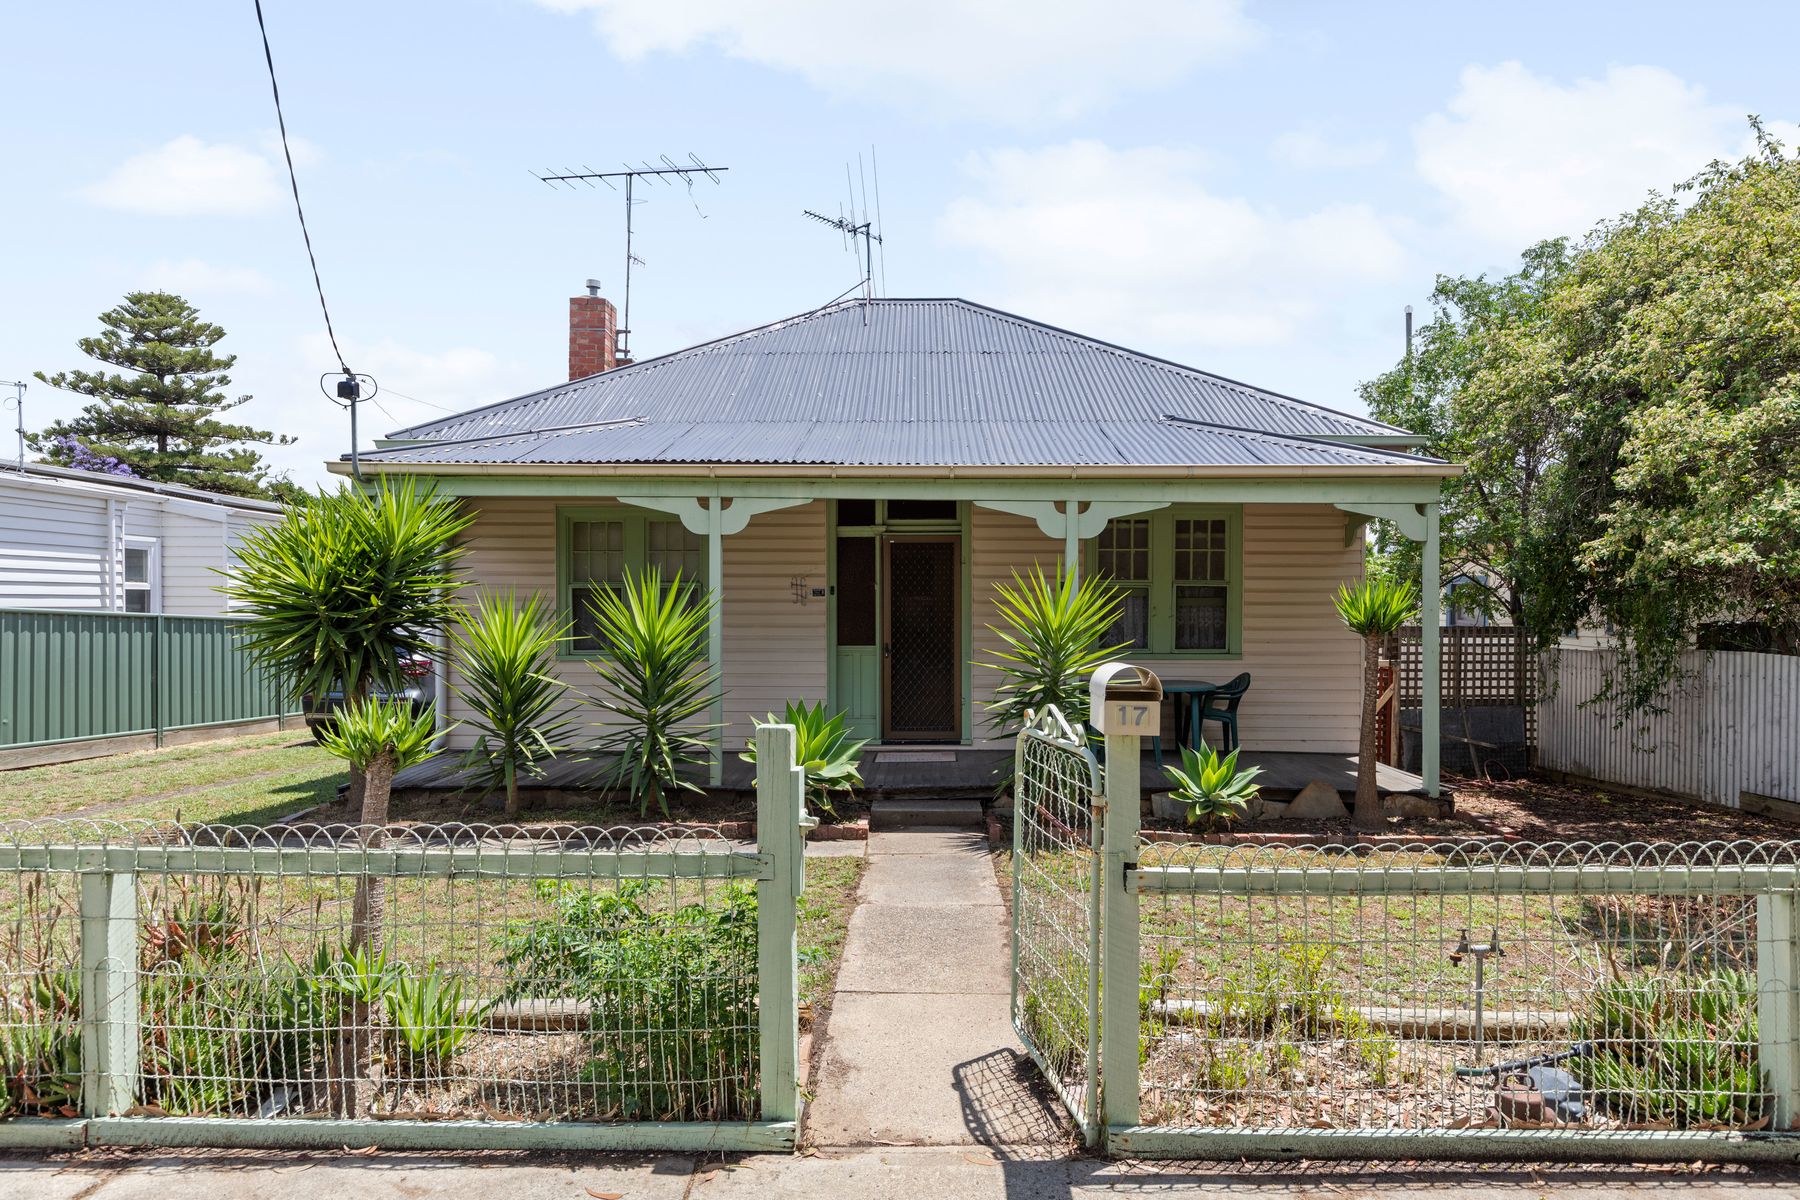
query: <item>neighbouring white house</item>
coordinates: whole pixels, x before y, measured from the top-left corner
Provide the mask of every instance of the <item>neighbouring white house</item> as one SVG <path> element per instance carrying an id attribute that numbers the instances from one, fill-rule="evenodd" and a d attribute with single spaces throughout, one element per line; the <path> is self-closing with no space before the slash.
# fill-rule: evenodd
<path id="1" fill-rule="evenodd" d="M 273 502 L 220 495 L 184 486 L 37 464 L 0 467 L 0 608 L 12 608 L 215 615 L 228 611 L 218 572 L 230 569 L 246 530 L 278 521 L 281 509 Z"/>

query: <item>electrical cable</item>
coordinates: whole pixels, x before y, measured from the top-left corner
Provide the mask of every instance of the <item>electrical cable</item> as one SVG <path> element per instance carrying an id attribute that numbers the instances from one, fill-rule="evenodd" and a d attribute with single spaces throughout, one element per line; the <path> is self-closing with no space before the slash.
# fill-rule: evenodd
<path id="1" fill-rule="evenodd" d="M 353 375 L 337 342 L 322 284 L 299 192 L 296 172 L 291 153 L 261 0 L 253 0 L 260 33 L 278 121 L 278 127 L 296 209 L 328 335 L 333 351 L 345 376 Z"/>

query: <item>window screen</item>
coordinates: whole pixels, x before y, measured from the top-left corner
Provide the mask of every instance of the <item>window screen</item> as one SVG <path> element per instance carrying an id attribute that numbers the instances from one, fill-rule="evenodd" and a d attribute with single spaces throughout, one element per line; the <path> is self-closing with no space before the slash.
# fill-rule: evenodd
<path id="1" fill-rule="evenodd" d="M 874 646 L 877 642 L 876 549 L 878 544 L 874 537 L 842 537 L 837 540 L 837 641 L 840 646 Z"/>

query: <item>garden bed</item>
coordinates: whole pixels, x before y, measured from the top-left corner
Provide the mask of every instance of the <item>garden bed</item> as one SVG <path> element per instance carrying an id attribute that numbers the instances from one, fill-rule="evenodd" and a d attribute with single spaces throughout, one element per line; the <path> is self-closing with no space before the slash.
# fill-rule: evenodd
<path id="1" fill-rule="evenodd" d="M 1479 822 L 1527 841 L 1657 842 L 1703 840 L 1789 840 L 1800 838 L 1800 826 L 1771 817 L 1673 797 L 1660 797 L 1554 782 L 1537 777 L 1499 782 L 1445 776 L 1445 787 L 1455 792 L 1457 817 Z"/>

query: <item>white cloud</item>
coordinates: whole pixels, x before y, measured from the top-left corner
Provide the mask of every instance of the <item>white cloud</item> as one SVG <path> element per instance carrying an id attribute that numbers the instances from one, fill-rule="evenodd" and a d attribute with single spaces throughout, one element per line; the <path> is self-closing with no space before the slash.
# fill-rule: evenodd
<path id="1" fill-rule="evenodd" d="M 280 184 L 274 164 L 266 156 L 234 144 L 208 144 L 185 134 L 153 150 L 130 157 L 105 178 L 81 190 L 84 197 L 99 206 L 125 211 L 167 216 L 247 215 L 265 210 L 280 197 Z"/>
<path id="2" fill-rule="evenodd" d="M 272 291 L 271 281 L 259 271 L 246 267 L 211 264 L 198 259 L 189 258 L 178 260 L 158 260 L 145 271 L 145 284 L 156 289 L 183 293 L 216 294 L 223 293 L 261 295 Z"/>
<path id="3" fill-rule="evenodd" d="M 591 12 L 595 28 L 614 54 L 627 60 L 712 46 L 732 57 L 795 73 L 831 93 L 1010 120 L 1066 117 L 1096 107 L 1122 92 L 1153 88 L 1176 80 L 1199 65 L 1227 58 L 1258 41 L 1259 29 L 1244 13 L 1241 0 L 1119 0 L 1102 6 L 1091 0 L 868 0 L 850 5 L 825 0 L 538 0 L 547 7 L 564 12 Z"/>
<path id="4" fill-rule="evenodd" d="M 1235 347 L 1290 344 L 1352 285 L 1395 275 L 1405 255 L 1386 223 L 1365 205 L 1334 205 L 1294 216 L 1209 188 L 1204 157 L 1188 150 L 1154 147 L 1121 150 L 1088 140 L 1037 150 L 1003 150 L 982 156 L 970 164 L 980 192 L 951 201 L 938 224 L 941 239 L 979 254 L 999 304 L 1140 346 Z"/>
<path id="5" fill-rule="evenodd" d="M 1717 157 L 1736 158 L 1746 151 L 1749 141 L 1743 108 L 1710 102 L 1704 89 L 1655 66 L 1614 66 L 1602 77 L 1563 84 L 1509 61 L 1493 67 L 1470 65 L 1462 71 L 1459 88 L 1443 112 L 1429 116 L 1413 130 L 1418 172 L 1448 200 L 1455 220 L 1466 230 L 1515 247 L 1558 234 L 1581 235 L 1599 221 L 1636 207 L 1651 189 L 1666 191 Z"/>
<path id="6" fill-rule="evenodd" d="M 1310 170 L 1352 168 L 1372 165 L 1382 160 L 1387 155 L 1387 144 L 1379 139 L 1349 140 L 1327 137 L 1313 130 L 1298 130 L 1280 134 L 1270 147 L 1271 156 L 1278 161 L 1299 169 Z"/>

